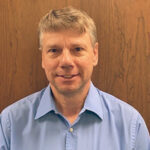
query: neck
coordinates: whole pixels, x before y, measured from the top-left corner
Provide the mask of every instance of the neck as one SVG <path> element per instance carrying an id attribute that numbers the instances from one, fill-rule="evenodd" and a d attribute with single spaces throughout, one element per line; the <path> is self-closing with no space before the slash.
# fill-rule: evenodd
<path id="1" fill-rule="evenodd" d="M 60 113 L 64 116 L 72 123 L 75 121 L 83 106 L 88 92 L 89 91 L 90 83 L 88 83 L 87 86 L 86 86 L 80 90 L 76 93 L 72 94 L 68 93 L 70 94 L 63 94 L 59 92 L 57 92 L 53 87 L 52 89 L 56 105 L 57 108 Z"/>

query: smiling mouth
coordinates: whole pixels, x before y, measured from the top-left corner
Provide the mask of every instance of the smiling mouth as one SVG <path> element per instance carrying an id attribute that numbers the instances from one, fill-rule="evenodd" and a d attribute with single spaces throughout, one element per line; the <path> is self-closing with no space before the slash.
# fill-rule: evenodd
<path id="1" fill-rule="evenodd" d="M 72 75 L 57 75 L 57 77 L 61 77 L 66 79 L 70 79 L 79 75 L 80 74 L 76 74 Z"/>

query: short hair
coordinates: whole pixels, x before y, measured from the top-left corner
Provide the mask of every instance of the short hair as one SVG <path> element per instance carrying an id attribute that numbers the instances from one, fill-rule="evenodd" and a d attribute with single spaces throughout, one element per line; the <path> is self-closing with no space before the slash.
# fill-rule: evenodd
<path id="1" fill-rule="evenodd" d="M 39 30 L 39 38 L 40 48 L 41 46 L 41 39 L 42 33 L 47 32 L 56 32 L 58 31 L 71 29 L 74 31 L 76 31 L 82 34 L 83 33 L 88 32 L 90 36 L 92 44 L 93 46 L 97 41 L 97 33 L 95 24 L 93 20 L 86 12 L 76 9 L 72 7 L 65 7 L 65 8 L 53 10 L 51 10 L 40 20 L 39 25 L 38 32 Z"/>

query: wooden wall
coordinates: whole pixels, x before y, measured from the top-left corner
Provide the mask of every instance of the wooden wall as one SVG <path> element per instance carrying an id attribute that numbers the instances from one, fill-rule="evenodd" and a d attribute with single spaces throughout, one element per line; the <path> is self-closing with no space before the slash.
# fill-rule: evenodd
<path id="1" fill-rule="evenodd" d="M 143 116 L 149 129 L 150 129 L 150 0 L 23 0 L 25 1 L 17 0 L 1 0 L 0 3 L 0 111 L 8 105 L 25 96 L 41 89 L 48 84 L 43 71 L 41 68 L 41 57 L 38 49 L 37 26 L 40 18 L 52 8 L 60 8 L 69 5 L 85 10 L 96 22 L 98 31 L 99 47 L 99 65 L 94 69 L 93 80 L 94 84 L 102 90 L 114 95 L 134 106 Z"/>

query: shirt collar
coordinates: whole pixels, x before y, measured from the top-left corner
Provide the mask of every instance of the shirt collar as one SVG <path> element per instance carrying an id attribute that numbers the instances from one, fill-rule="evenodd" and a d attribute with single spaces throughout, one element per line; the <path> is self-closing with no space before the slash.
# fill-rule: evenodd
<path id="1" fill-rule="evenodd" d="M 94 86 L 92 82 L 91 81 L 91 85 L 87 96 L 85 102 L 83 109 L 82 108 L 81 113 L 86 110 L 90 111 L 96 114 L 96 116 L 97 114 L 99 118 L 103 120 L 103 115 L 102 102 L 101 98 L 102 98 L 100 94 L 101 93 L 97 91 L 99 90 Z"/>
<path id="2" fill-rule="evenodd" d="M 99 118 L 103 119 L 103 114 L 101 101 L 101 97 L 97 89 L 93 84 L 94 83 L 91 83 L 89 91 L 87 96 L 85 102 L 83 109 L 82 108 L 81 112 L 87 110 L 91 111 L 92 112 L 93 112 L 99 116 Z M 48 85 L 44 92 L 38 107 L 37 110 L 35 117 L 35 119 L 37 119 L 43 116 L 49 112 L 53 110 L 53 111 L 58 112 L 56 108 L 54 100 L 52 96 L 50 86 Z"/>
<path id="3" fill-rule="evenodd" d="M 37 110 L 35 117 L 35 119 L 38 119 L 43 116 L 49 112 L 53 110 L 56 111 L 58 111 L 56 109 L 54 100 L 52 96 L 50 86 L 48 85 L 45 90 L 42 96 L 38 107 Z"/>

